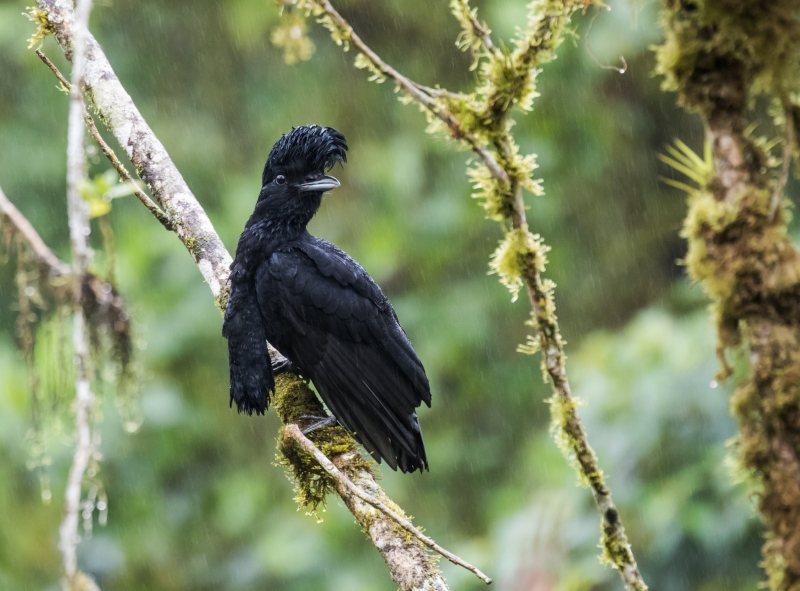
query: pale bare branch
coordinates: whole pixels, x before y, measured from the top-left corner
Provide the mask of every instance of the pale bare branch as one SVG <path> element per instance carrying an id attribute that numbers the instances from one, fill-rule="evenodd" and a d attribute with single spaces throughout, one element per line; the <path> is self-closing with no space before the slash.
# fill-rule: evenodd
<path id="1" fill-rule="evenodd" d="M 174 222 L 174 231 L 190 253 L 210 288 L 218 306 L 223 309 L 227 300 L 227 286 L 231 257 L 213 227 L 206 213 L 197 201 L 161 143 L 149 127 L 116 75 L 96 40 L 90 33 L 87 37 L 87 56 L 84 80 L 84 92 L 128 156 L 134 167 L 170 220 Z M 72 59 L 73 45 L 74 12 L 71 0 L 37 0 L 37 6 L 46 15 L 51 28 L 68 59 Z"/>
<path id="2" fill-rule="evenodd" d="M 74 590 L 79 571 L 77 563 L 77 545 L 80 539 L 78 530 L 84 474 L 94 451 L 93 424 L 94 396 L 91 390 L 88 334 L 81 302 L 82 281 L 75 281 L 75 309 L 73 319 L 73 342 L 76 372 L 75 380 L 76 388 L 75 408 L 77 441 L 66 485 L 64 515 L 59 531 L 59 547 L 62 554 L 64 570 L 64 587 L 66 591 Z M 82 185 L 85 181 L 84 127 L 83 120 L 84 105 L 81 89 L 84 73 L 89 17 L 92 5 L 91 0 L 78 0 L 75 13 L 72 79 L 71 83 L 67 151 L 67 190 L 68 214 L 74 276 L 81 278 L 86 274 L 89 262 L 88 238 L 90 229 L 88 204 L 81 196 Z"/>

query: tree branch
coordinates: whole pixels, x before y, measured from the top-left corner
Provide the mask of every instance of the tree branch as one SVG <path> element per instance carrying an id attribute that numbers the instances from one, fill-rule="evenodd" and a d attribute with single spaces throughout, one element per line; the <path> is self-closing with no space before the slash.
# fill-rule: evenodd
<path id="1" fill-rule="evenodd" d="M 30 223 L 6 196 L 0 187 L 0 214 L 11 223 L 17 233 L 30 247 L 33 254 L 38 261 L 46 266 L 52 275 L 72 275 L 72 269 L 64 262 L 59 259 L 45 243 Z"/>
<path id="2" fill-rule="evenodd" d="M 149 127 L 118 79 L 97 41 L 90 33 L 87 38 L 86 65 L 84 80 L 84 91 L 133 164 L 137 173 L 148 186 L 170 220 L 174 220 L 174 230 L 194 259 L 211 290 L 218 307 L 224 309 L 227 302 L 227 282 L 232 259 L 214 229 L 206 213 L 197 201 L 161 143 Z M 68 59 L 72 60 L 74 15 L 71 0 L 37 0 L 37 6 L 47 18 L 49 30 L 53 32 Z"/>
<path id="3" fill-rule="evenodd" d="M 498 163 L 494 156 L 486 148 L 484 143 L 475 135 L 464 129 L 459 120 L 432 96 L 425 87 L 405 77 L 380 58 L 370 47 L 365 44 L 352 27 L 336 10 L 329 0 L 310 0 L 314 5 L 318 5 L 331 20 L 331 24 L 338 29 L 341 36 L 358 49 L 381 74 L 392 80 L 412 98 L 445 124 L 449 128 L 453 139 L 466 141 L 471 148 L 485 164 L 495 178 L 503 184 L 509 184 L 508 174 Z"/>
<path id="4" fill-rule="evenodd" d="M 686 270 L 693 280 L 702 284 L 711 301 L 710 309 L 717 326 L 717 350 L 721 365 L 718 380 L 733 374 L 724 357 L 728 348 L 745 352 L 750 368 L 733 392 L 730 407 L 738 422 L 740 431 L 734 448 L 765 526 L 762 565 L 771 591 L 796 591 L 800 586 L 800 430 L 800 392 L 793 378 L 800 368 L 800 253 L 789 234 L 787 209 L 781 202 L 791 162 L 798 122 L 786 96 L 795 94 L 800 83 L 795 67 L 800 56 L 800 18 L 780 3 L 741 2 L 724 22 L 717 17 L 733 5 L 715 0 L 700 3 L 664 2 L 661 17 L 667 38 L 657 50 L 657 72 L 665 76 L 663 88 L 677 92 L 679 105 L 702 117 L 714 171 L 699 189 L 690 192 L 682 234 L 687 240 Z M 783 102 L 785 125 L 783 168 L 776 179 L 769 170 L 769 153 L 748 131 L 759 123 L 759 113 L 751 108 L 753 96 L 769 95 Z"/>
<path id="5" fill-rule="evenodd" d="M 190 252 L 211 289 L 218 307 L 224 310 L 227 301 L 229 268 L 232 260 L 204 211 L 191 192 L 172 161 L 125 91 L 96 41 L 89 33 L 87 37 L 87 56 L 84 87 L 86 94 L 93 102 L 100 116 L 126 151 L 141 178 L 145 181 L 175 226 L 175 232 Z M 410 540 L 406 532 L 361 499 L 351 495 L 343 501 L 365 529 L 388 565 L 392 578 L 403 591 L 420 590 L 447 591 L 448 587 L 436 568 L 434 559 L 418 544 Z M 47 30 L 53 32 L 69 60 L 73 56 L 74 14 L 69 0 L 37 0 L 38 7 L 47 18 Z M 333 454 L 332 461 L 355 485 L 390 503 L 368 470 L 363 469 L 364 461 L 358 453 Z M 291 374 L 278 377 L 275 398 L 282 399 L 281 393 L 291 388 L 305 390 L 306 399 L 316 400 L 313 394 L 300 379 Z M 279 402 L 274 405 L 284 423 L 288 422 Z M 355 442 L 347 435 L 346 439 L 355 449 Z"/>
<path id="6" fill-rule="evenodd" d="M 64 515 L 59 531 L 59 546 L 63 558 L 65 591 L 76 589 L 76 579 L 78 574 L 77 557 L 77 545 L 80 539 L 78 530 L 84 474 L 94 452 L 93 429 L 94 396 L 91 390 L 90 375 L 89 340 L 84 312 L 81 303 L 82 281 L 76 281 L 73 323 L 73 342 L 76 370 L 75 382 L 76 390 L 76 425 L 77 441 L 66 485 Z M 91 0 L 78 0 L 75 13 L 73 62 L 70 101 L 67 152 L 67 190 L 68 214 L 74 276 L 81 278 L 85 276 L 89 262 L 88 236 L 90 231 L 88 205 L 81 195 L 85 163 L 84 151 L 83 98 L 81 90 L 84 72 L 89 17 L 92 5 Z"/>
<path id="7" fill-rule="evenodd" d="M 285 430 L 285 435 L 291 438 L 307 452 L 312 455 L 319 464 L 334 480 L 340 495 L 344 498 L 354 495 L 379 510 L 424 544 L 453 563 L 470 571 L 487 584 L 491 584 L 492 580 L 474 566 L 438 545 L 435 541 L 421 533 L 410 521 L 386 505 L 379 499 L 371 496 L 358 487 L 337 468 L 302 432 L 296 424 L 289 424 Z"/>
<path id="8" fill-rule="evenodd" d="M 134 194 L 167 230 L 174 231 L 175 227 L 170 219 L 148 195 L 141 190 L 113 150 L 105 141 L 97 128 L 93 118 L 84 104 L 83 117 L 86 127 L 108 160 L 117 171 L 122 181 L 131 183 Z M 65 89 L 70 90 L 71 85 L 53 63 L 40 49 L 35 49 L 36 54 L 53 73 L 61 83 Z"/>

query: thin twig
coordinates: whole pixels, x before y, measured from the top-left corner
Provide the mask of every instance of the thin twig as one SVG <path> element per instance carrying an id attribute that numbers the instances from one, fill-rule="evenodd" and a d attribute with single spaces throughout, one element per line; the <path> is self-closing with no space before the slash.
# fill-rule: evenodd
<path id="1" fill-rule="evenodd" d="M 783 143 L 783 159 L 780 177 L 776 183 L 773 192 L 770 203 L 770 212 L 769 216 L 770 220 L 774 222 L 777 214 L 781 199 L 789 177 L 794 145 L 794 118 L 792 105 L 786 101 L 784 105 L 785 135 Z"/>
<path id="2" fill-rule="evenodd" d="M 491 32 L 487 26 L 478 20 L 474 9 L 470 9 L 468 0 L 459 0 L 464 13 L 469 19 L 474 35 L 479 38 L 484 46 L 490 53 L 494 54 L 498 51 L 495 47 L 491 39 Z"/>
<path id="3" fill-rule="evenodd" d="M 82 281 L 75 281 L 75 307 L 73 325 L 73 341 L 76 369 L 76 423 L 77 441 L 66 485 L 64 514 L 59 533 L 65 575 L 64 586 L 67 591 L 71 589 L 78 573 L 77 560 L 78 529 L 83 479 L 88 464 L 94 452 L 92 419 L 94 404 L 89 375 L 89 355 L 88 336 L 81 301 Z M 78 277 L 84 277 L 89 261 L 88 235 L 90 227 L 88 205 L 81 195 L 81 186 L 84 181 L 84 125 L 82 120 L 85 107 L 81 90 L 84 74 L 88 23 L 92 4 L 91 0 L 78 0 L 75 12 L 72 79 L 71 83 L 67 155 L 67 191 L 69 226 L 73 260 L 73 272 Z"/>
<path id="4" fill-rule="evenodd" d="M 585 36 L 585 47 L 589 55 L 596 65 L 602 69 L 613 70 L 621 74 L 627 73 L 628 65 L 623 55 L 620 56 L 622 67 L 609 64 L 605 64 L 601 63 L 592 50 L 590 42 L 591 33 L 595 22 L 599 16 L 603 7 L 610 11 L 610 7 L 602 5 L 598 5 L 598 8 L 594 15 L 589 22 Z"/>
<path id="5" fill-rule="evenodd" d="M 40 262 L 45 264 L 53 275 L 69 275 L 73 272 L 69 265 L 59 259 L 45 243 L 30 223 L 6 196 L 0 187 L 0 212 L 14 227 L 18 233 L 29 245 L 33 254 Z"/>
<path id="6" fill-rule="evenodd" d="M 346 31 L 348 40 L 385 76 L 393 81 L 402 88 L 415 100 L 425 107 L 448 126 L 454 139 L 466 141 L 486 165 L 494 178 L 507 185 L 510 183 L 509 174 L 500 166 L 495 158 L 475 135 L 468 132 L 463 129 L 459 120 L 424 90 L 425 87 L 414 82 L 401 74 L 385 62 L 368 46 L 362 40 L 347 21 L 338 13 L 329 0 L 316 0 L 332 20 L 336 26 Z M 447 94 L 442 90 L 437 90 L 437 94 Z"/>
<path id="7" fill-rule="evenodd" d="M 362 490 L 343 474 L 302 432 L 296 424 L 291 424 L 286 427 L 285 433 L 294 440 L 307 452 L 312 455 L 319 464 L 334 480 L 360 499 L 376 508 L 391 518 L 399 525 L 431 549 L 445 557 L 454 564 L 460 566 L 473 573 L 487 584 L 491 584 L 492 580 L 477 568 L 438 545 L 435 541 L 421 533 L 409 520 L 390 508 L 378 499 Z"/>
<path id="8" fill-rule="evenodd" d="M 141 189 L 111 148 L 102 137 L 89 111 L 84 106 L 83 117 L 86 127 L 108 160 L 117 171 L 122 181 L 130 183 L 136 196 L 166 229 L 174 231 L 175 227 L 168 215 Z M 52 61 L 40 50 L 36 48 L 36 53 L 39 57 L 55 75 L 67 91 L 72 87 Z"/>

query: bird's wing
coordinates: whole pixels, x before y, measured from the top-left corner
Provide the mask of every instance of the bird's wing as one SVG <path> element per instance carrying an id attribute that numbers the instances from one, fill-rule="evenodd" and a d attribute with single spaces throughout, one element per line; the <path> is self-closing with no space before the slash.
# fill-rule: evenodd
<path id="1" fill-rule="evenodd" d="M 224 319 L 222 334 L 228 340 L 230 375 L 230 395 L 231 403 L 236 403 L 239 412 L 263 414 L 269 404 L 269 393 L 274 389 L 274 384 L 264 325 L 259 307 L 253 282 L 247 278 L 235 262 L 232 269 L 229 296 Z"/>
<path id="2" fill-rule="evenodd" d="M 423 367 L 400 325 L 388 300 L 362 267 L 335 246 L 318 239 L 289 243 L 273 254 L 264 272 L 260 271 L 256 282 L 259 301 L 263 307 L 268 304 L 280 317 L 277 321 L 292 329 L 283 331 L 284 353 L 310 377 L 333 413 L 377 459 L 384 458 L 393 468 L 397 465 L 406 472 L 427 464 L 418 422 L 414 411 L 423 401 L 430 406 L 430 390 Z"/>

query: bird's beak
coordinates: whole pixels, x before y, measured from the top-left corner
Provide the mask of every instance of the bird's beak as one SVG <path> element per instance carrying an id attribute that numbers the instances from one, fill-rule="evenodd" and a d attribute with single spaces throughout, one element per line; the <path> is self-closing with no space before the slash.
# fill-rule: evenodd
<path id="1" fill-rule="evenodd" d="M 312 191 L 319 192 L 324 192 L 332 190 L 340 186 L 340 182 L 335 177 L 327 175 L 323 175 L 313 180 L 302 184 L 297 185 L 297 189 L 302 192 Z"/>

